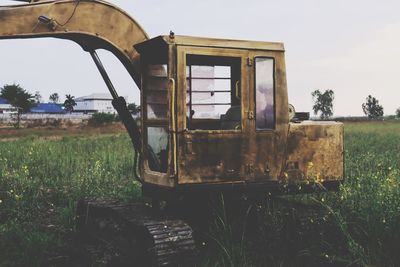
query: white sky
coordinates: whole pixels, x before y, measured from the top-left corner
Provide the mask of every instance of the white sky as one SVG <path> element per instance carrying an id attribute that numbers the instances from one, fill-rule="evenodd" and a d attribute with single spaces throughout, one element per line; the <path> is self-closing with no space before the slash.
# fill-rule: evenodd
<path id="1" fill-rule="evenodd" d="M 335 91 L 334 115 L 362 115 L 361 105 L 369 94 L 375 96 L 383 106 L 386 115 L 393 114 L 400 104 L 400 0 L 338 0 L 332 1 L 310 0 L 285 0 L 281 1 L 259 0 L 238 1 L 234 0 L 211 1 L 153 0 L 140 1 L 132 0 L 113 0 L 112 2 L 128 12 L 146 31 L 150 37 L 168 33 L 171 29 L 178 35 L 183 35 L 268 41 L 279 41 L 285 43 L 289 102 L 295 105 L 297 111 L 311 111 L 312 104 L 311 91 L 330 89 Z M 38 90 L 46 101 L 51 93 L 57 92 L 61 95 L 71 94 L 77 97 L 96 92 L 108 92 L 89 55 L 73 42 L 55 39 L 29 39 L 27 40 L 0 40 L 0 86 L 16 82 L 32 93 Z M 129 96 L 129 100 L 138 102 L 139 91 L 122 66 L 111 54 L 103 51 L 99 53 L 120 95 Z M 1 5 L 19 3 L 2 0 Z"/>

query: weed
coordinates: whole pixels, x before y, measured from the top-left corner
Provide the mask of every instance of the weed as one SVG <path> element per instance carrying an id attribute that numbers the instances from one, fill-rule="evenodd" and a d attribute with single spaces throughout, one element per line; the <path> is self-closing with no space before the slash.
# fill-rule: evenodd
<path id="1" fill-rule="evenodd" d="M 226 212 L 226 203 L 222 200 L 221 207 L 216 214 L 209 234 L 215 245 L 202 264 L 206 266 L 309 266 L 400 266 L 400 195 L 400 122 L 345 123 L 345 159 L 346 179 L 339 193 L 333 193 L 299 197 L 307 203 L 315 199 L 332 214 L 334 221 L 345 241 L 345 246 L 335 246 L 317 232 L 307 239 L 302 238 L 291 225 L 285 225 L 284 218 L 290 217 L 290 212 L 284 214 L 270 201 L 243 209 L 242 219 L 232 220 Z M 65 234 L 73 231 L 75 204 L 82 196 L 118 198 L 125 201 L 140 198 L 140 187 L 133 179 L 133 156 L 130 141 L 127 135 L 102 136 L 94 138 L 67 136 L 63 133 L 64 138 L 53 140 L 44 140 L 33 135 L 10 142 L 0 142 L 0 266 L 40 266 L 51 251 L 63 245 Z M 255 209 L 258 223 L 256 236 L 248 233 L 247 219 Z M 282 238 L 274 239 L 277 233 L 285 233 Z M 32 128 L 27 132 L 32 135 Z"/>

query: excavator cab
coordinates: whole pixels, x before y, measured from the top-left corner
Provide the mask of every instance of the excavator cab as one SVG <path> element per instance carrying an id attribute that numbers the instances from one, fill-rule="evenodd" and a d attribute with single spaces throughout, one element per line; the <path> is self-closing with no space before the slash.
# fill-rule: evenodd
<path id="1" fill-rule="evenodd" d="M 151 194 L 169 191 L 188 191 L 215 188 L 222 190 L 236 188 L 242 191 L 280 191 L 288 185 L 299 184 L 308 185 L 323 182 L 325 186 L 332 186 L 336 188 L 343 177 L 343 149 L 342 136 L 343 126 L 339 123 L 299 122 L 293 123 L 289 121 L 289 113 L 283 43 L 256 42 L 177 36 L 172 34 L 168 36 L 160 36 L 135 45 L 141 59 L 142 117 L 142 156 L 141 174 L 144 183 L 143 190 Z"/>

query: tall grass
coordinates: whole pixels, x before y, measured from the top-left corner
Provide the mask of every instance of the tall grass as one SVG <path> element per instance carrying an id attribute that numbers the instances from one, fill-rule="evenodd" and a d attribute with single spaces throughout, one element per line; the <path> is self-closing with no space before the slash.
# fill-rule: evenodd
<path id="1" fill-rule="evenodd" d="M 219 222 L 224 216 L 216 215 L 217 224 L 210 230 L 217 238 L 216 242 L 219 258 L 214 256 L 211 261 L 206 261 L 204 266 L 364 266 L 400 266 L 400 122 L 345 123 L 345 165 L 346 179 L 339 192 L 316 195 L 297 196 L 292 198 L 309 203 L 314 203 L 329 214 L 330 226 L 334 233 L 324 235 L 316 225 L 314 229 L 315 233 L 304 238 L 298 235 L 295 225 L 287 225 L 290 217 L 283 207 L 271 209 L 272 201 L 257 204 L 258 222 L 257 236 L 246 237 L 245 242 L 238 238 L 246 228 L 244 223 L 239 227 L 239 231 L 232 231 L 232 227 L 236 222 Z"/>
<path id="2" fill-rule="evenodd" d="M 27 260 L 30 266 L 37 265 L 56 247 L 62 245 L 62 239 L 66 232 L 73 231 L 75 206 L 78 199 L 85 196 L 100 197 L 111 197 L 125 200 L 139 197 L 140 190 L 133 178 L 133 157 L 130 142 L 126 135 L 118 136 L 91 138 L 73 138 L 65 137 L 60 140 L 53 141 L 31 138 L 22 139 L 12 142 L 0 142 L 0 266 L 14 265 L 25 265 Z"/>
<path id="3" fill-rule="evenodd" d="M 291 217 L 290 209 L 281 209 L 268 200 L 262 203 L 252 203 L 242 210 L 241 217 L 233 218 L 227 215 L 224 201 L 216 210 L 209 232 L 210 248 L 202 266 L 376 266 L 400 266 L 400 179 L 400 122 L 372 122 L 368 123 L 345 123 L 345 162 L 346 180 L 339 193 L 332 193 L 299 197 L 305 201 L 314 203 L 331 214 L 334 222 L 343 239 L 339 245 L 333 244 L 315 227 L 315 234 L 304 239 L 286 219 Z M 65 245 L 65 235 L 73 232 L 75 205 L 76 201 L 83 196 L 108 197 L 130 200 L 140 198 L 140 187 L 133 180 L 133 159 L 130 141 L 125 134 L 92 138 L 65 137 L 52 141 L 35 138 L 20 139 L 12 142 L 0 142 L 0 266 L 39 266 L 56 249 Z M 248 224 L 256 219 L 257 225 Z"/>
<path id="4" fill-rule="evenodd" d="M 349 226 L 349 231 L 353 239 L 357 242 L 364 252 L 365 265 L 370 264 L 380 266 L 400 266 L 400 256 L 398 252 L 400 245 L 400 123 L 392 122 L 357 123 L 346 124 L 345 131 L 346 167 L 346 181 L 342 187 L 338 198 L 331 198 L 330 204 L 344 219 Z"/>

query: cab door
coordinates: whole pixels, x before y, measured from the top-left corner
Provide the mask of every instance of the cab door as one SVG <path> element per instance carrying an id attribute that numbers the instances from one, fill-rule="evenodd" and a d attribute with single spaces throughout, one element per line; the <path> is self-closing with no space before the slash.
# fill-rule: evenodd
<path id="1" fill-rule="evenodd" d="M 249 88 L 250 105 L 249 109 L 253 114 L 248 125 L 249 141 L 248 160 L 246 163 L 246 173 L 250 180 L 254 181 L 277 180 L 283 178 L 284 174 L 286 143 L 288 131 L 288 108 L 286 78 L 284 59 L 284 54 L 280 51 L 261 51 L 259 52 L 251 52 L 249 56 L 249 64 L 251 68 L 251 85 Z"/>
<path id="2" fill-rule="evenodd" d="M 178 155 L 179 169 L 178 184 L 209 183 L 220 183 L 240 181 L 245 174 L 243 162 L 247 161 L 247 154 L 248 140 L 245 133 L 248 127 L 245 113 L 249 108 L 249 102 L 248 95 L 243 93 L 249 88 L 248 69 L 246 63 L 248 52 L 238 49 L 225 49 L 209 47 L 179 46 L 178 51 L 178 102 L 178 137 L 179 151 Z"/>

